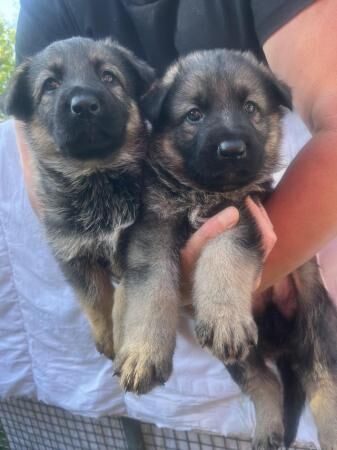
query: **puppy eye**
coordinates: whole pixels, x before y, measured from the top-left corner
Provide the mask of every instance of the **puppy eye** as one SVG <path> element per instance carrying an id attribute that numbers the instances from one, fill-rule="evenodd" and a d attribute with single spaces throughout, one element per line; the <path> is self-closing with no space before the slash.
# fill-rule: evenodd
<path id="1" fill-rule="evenodd" d="M 61 84 L 57 79 L 50 77 L 44 83 L 44 90 L 49 92 L 52 91 L 56 90 L 60 85 Z"/>
<path id="2" fill-rule="evenodd" d="M 109 71 L 106 70 L 102 72 L 101 78 L 103 82 L 109 84 L 115 81 L 116 79 L 115 75 L 110 71 Z"/>
<path id="3" fill-rule="evenodd" d="M 258 110 L 258 106 L 253 102 L 252 101 L 248 101 L 244 104 L 243 108 L 246 113 L 250 115 L 254 114 Z"/>
<path id="4" fill-rule="evenodd" d="M 197 123 L 201 121 L 204 117 L 203 113 L 197 108 L 193 108 L 188 112 L 186 116 L 186 120 L 191 123 Z"/>

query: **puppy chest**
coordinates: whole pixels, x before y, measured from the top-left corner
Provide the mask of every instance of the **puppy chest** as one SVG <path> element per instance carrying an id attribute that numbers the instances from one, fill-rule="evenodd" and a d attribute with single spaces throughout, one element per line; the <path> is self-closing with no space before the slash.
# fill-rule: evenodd
<path id="1" fill-rule="evenodd" d="M 116 198 L 108 196 L 99 196 L 92 199 L 88 198 L 84 202 L 79 204 L 77 199 L 74 200 L 73 207 L 68 210 L 69 214 L 67 218 L 67 224 L 71 229 L 75 230 L 79 233 L 89 234 L 94 236 L 102 233 L 107 236 L 113 236 L 117 233 L 119 229 L 128 225 L 134 221 L 136 213 L 136 205 L 132 202 L 128 202 L 126 199 Z"/>
<path id="2" fill-rule="evenodd" d="M 82 234 L 80 233 L 67 233 L 49 234 L 48 238 L 56 257 L 62 261 L 66 262 L 78 257 L 86 256 L 94 260 L 105 260 L 114 265 L 114 262 L 118 247 L 119 240 L 123 231 L 129 224 L 124 224 L 126 225 L 115 228 L 112 232 L 102 232 L 97 234 L 89 233 Z"/>
<path id="3" fill-rule="evenodd" d="M 192 229 L 195 230 L 199 228 L 206 220 L 215 215 L 221 211 L 225 208 L 229 206 L 237 206 L 237 203 L 221 194 L 219 195 L 205 195 L 197 199 L 194 204 L 192 204 L 186 209 L 186 213 L 188 221 Z"/>
<path id="4" fill-rule="evenodd" d="M 73 235 L 77 234 L 89 239 L 102 234 L 109 235 L 119 228 L 131 223 L 135 220 L 139 201 L 134 186 L 123 179 L 115 179 L 105 174 L 92 174 L 92 175 L 73 180 L 64 180 L 58 185 L 46 191 L 46 226 L 50 234 L 62 234 Z"/>

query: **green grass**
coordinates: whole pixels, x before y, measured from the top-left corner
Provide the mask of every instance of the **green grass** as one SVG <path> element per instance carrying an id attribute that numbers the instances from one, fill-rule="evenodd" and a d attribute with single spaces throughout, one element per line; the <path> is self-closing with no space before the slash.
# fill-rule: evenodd
<path id="1" fill-rule="evenodd" d="M 0 450 L 8 450 L 9 448 L 8 442 L 0 422 Z"/>

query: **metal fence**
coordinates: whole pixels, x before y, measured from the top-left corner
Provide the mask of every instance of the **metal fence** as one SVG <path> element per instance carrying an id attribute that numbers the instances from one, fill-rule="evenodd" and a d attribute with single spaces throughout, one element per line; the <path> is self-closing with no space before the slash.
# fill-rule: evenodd
<path id="1" fill-rule="evenodd" d="M 0 419 L 2 432 L 0 428 L 0 450 L 252 450 L 251 441 L 234 438 L 207 434 L 196 431 L 180 431 L 156 427 L 155 425 L 140 422 L 128 418 L 104 417 L 98 420 L 71 414 L 63 409 L 27 399 L 13 399 L 0 402 Z M 294 449 L 301 450 L 315 449 L 315 447 L 305 447 L 295 446 Z"/>

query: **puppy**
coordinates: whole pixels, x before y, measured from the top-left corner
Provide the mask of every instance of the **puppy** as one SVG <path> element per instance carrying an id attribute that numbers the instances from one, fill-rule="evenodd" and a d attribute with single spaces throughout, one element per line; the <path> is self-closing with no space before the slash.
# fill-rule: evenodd
<path id="1" fill-rule="evenodd" d="M 148 88 L 154 77 L 153 70 L 128 51 L 112 41 L 95 41 L 83 38 L 74 38 L 54 43 L 18 67 L 11 82 L 6 100 L 7 112 L 24 123 L 36 182 L 36 192 L 48 240 L 63 271 L 75 289 L 82 306 L 89 320 L 98 350 L 109 358 L 113 358 L 112 317 L 113 288 L 110 277 L 120 277 L 119 254 L 122 249 L 122 237 L 124 230 L 134 223 L 139 207 L 143 160 L 147 144 L 147 134 L 138 105 L 139 98 Z"/>
<path id="2" fill-rule="evenodd" d="M 283 414 L 286 419 L 286 445 L 294 438 L 298 420 L 306 395 L 310 400 L 319 430 L 322 449 L 337 449 L 336 395 L 337 343 L 337 315 L 321 283 L 315 263 L 311 261 L 296 272 L 289 282 L 297 302 L 297 316 L 288 321 L 272 307 L 256 320 L 260 327 L 260 336 L 251 311 L 252 295 L 256 278 L 261 269 L 263 256 L 260 233 L 244 202 L 248 194 L 262 199 L 270 189 L 270 178 L 278 163 L 281 134 L 281 123 L 284 107 L 291 108 L 291 96 L 288 88 L 276 79 L 267 68 L 257 62 L 253 56 L 225 50 L 196 52 L 180 60 L 170 68 L 161 80 L 154 84 L 144 99 L 143 106 L 154 128 L 145 179 L 144 206 L 128 238 L 124 275 L 114 313 L 121 327 L 116 334 L 116 370 L 125 389 L 142 393 L 167 380 L 171 372 L 180 299 L 179 252 L 189 236 L 209 217 L 232 204 L 240 210 L 240 224 L 207 243 L 200 255 L 193 278 L 192 299 L 195 310 L 196 334 L 202 346 L 207 346 L 215 356 L 226 364 L 234 379 L 252 399 L 255 405 L 257 422 L 254 444 L 255 449 L 274 449 L 283 444 L 284 432 Z M 284 384 L 284 398 L 278 377 L 265 365 L 264 356 L 274 356 L 278 363 Z"/>

